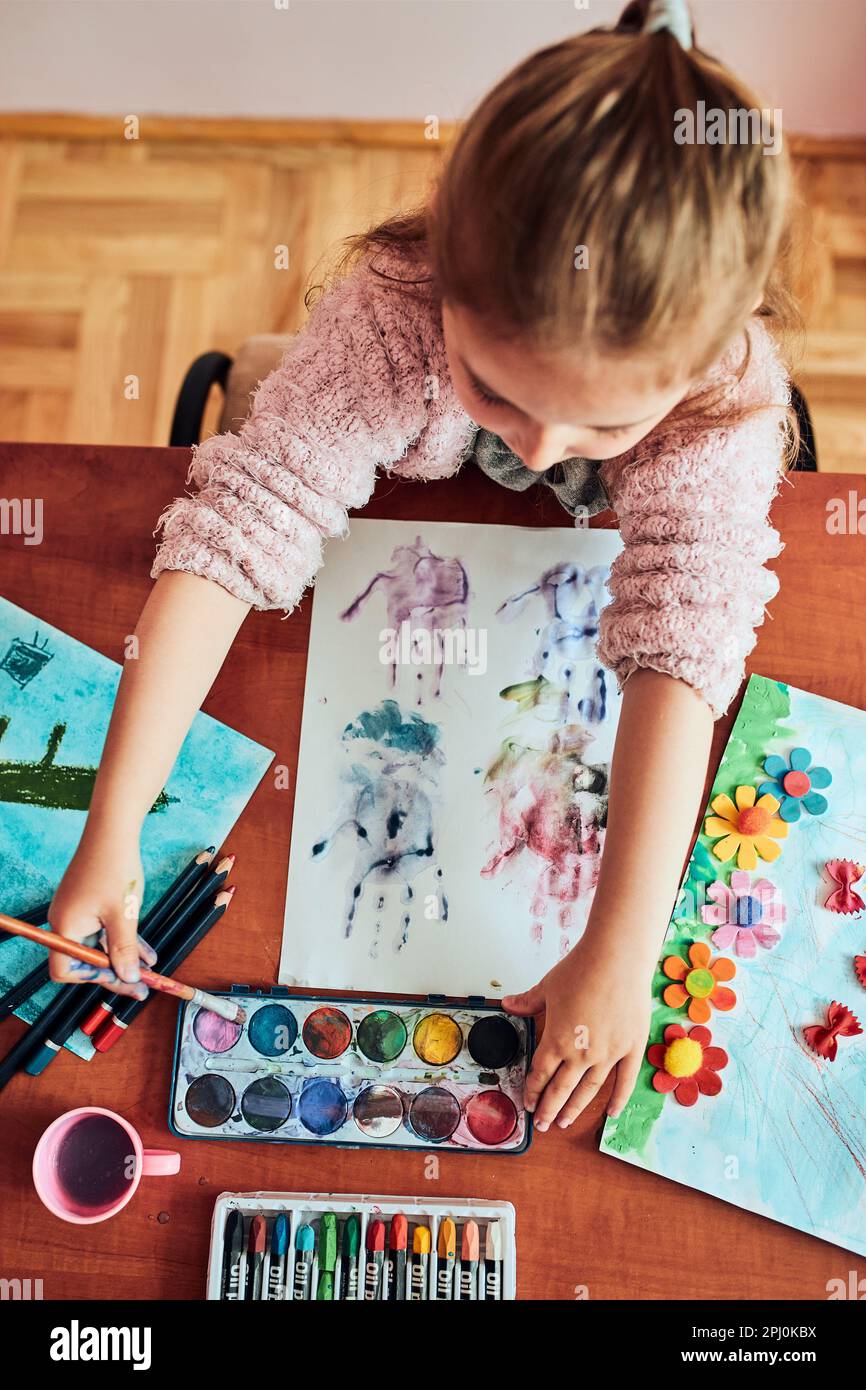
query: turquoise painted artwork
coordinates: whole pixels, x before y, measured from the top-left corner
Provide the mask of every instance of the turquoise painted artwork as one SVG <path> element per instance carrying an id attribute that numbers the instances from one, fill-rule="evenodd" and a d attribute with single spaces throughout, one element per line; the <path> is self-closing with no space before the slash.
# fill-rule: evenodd
<path id="1" fill-rule="evenodd" d="M 51 899 L 80 839 L 120 676 L 120 666 L 30 613 L 0 597 L 0 902 L 5 913 L 15 916 Z M 273 759 L 273 752 L 201 712 L 197 714 L 167 782 L 146 819 L 140 846 L 146 881 L 145 908 L 159 896 L 195 853 L 210 844 L 220 847 Z M 45 958 L 37 944 L 15 939 L 0 943 L 0 992 L 4 992 Z M 47 985 L 17 1012 L 31 1022 L 53 998 L 58 986 Z M 90 1057 L 93 1049 L 81 1033 L 76 1033 L 68 1044 L 79 1056 Z"/>
<path id="2" fill-rule="evenodd" d="M 751 677 L 723 756 L 675 909 L 653 987 L 653 1011 L 648 1048 L 634 1093 L 619 1118 L 606 1121 L 601 1151 L 865 1256 L 866 1250 L 866 713 L 757 675 Z M 713 1212 L 706 1208 L 707 1240 L 713 1239 Z"/>

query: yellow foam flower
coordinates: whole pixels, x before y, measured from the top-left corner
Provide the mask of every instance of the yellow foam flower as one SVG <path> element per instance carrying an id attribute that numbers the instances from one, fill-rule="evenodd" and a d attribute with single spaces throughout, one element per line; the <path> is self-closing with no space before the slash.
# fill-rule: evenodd
<path id="1" fill-rule="evenodd" d="M 778 858 L 782 847 L 776 842 L 787 837 L 788 825 L 776 815 L 780 802 L 768 792 L 758 798 L 755 786 L 738 786 L 735 793 L 736 805 L 726 793 L 715 797 L 711 803 L 711 808 L 716 814 L 707 818 L 704 829 L 707 836 L 719 840 L 712 848 L 713 855 L 724 864 L 736 855 L 738 869 L 749 871 L 757 869 L 758 857 L 770 863 Z"/>

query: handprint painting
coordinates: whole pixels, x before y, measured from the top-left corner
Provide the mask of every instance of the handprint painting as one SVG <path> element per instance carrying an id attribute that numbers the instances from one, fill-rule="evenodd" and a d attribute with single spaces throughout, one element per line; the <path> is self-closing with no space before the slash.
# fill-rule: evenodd
<path id="1" fill-rule="evenodd" d="M 488 877 L 512 870 L 522 854 L 523 881 L 518 891 L 526 892 L 528 874 L 536 874 L 530 900 L 532 940 L 541 945 L 546 930 L 558 929 L 558 955 L 567 954 L 585 924 L 586 910 L 599 875 L 607 815 L 608 764 L 598 760 L 596 733 L 611 719 L 620 697 L 595 655 L 599 619 L 606 592 L 607 567 L 599 564 L 587 569 L 573 562 L 546 568 L 535 583 L 505 600 L 496 611 L 496 618 L 511 623 L 532 604 L 543 613 L 527 678 L 500 691 L 501 698 L 510 702 L 514 713 L 502 719 L 508 730 L 496 759 L 487 769 L 486 782 L 498 811 L 498 844 L 481 872 Z"/>
<path id="2" fill-rule="evenodd" d="M 295 803 L 280 981 L 307 986 L 496 997 L 527 985 L 577 940 L 585 925 L 604 844 L 608 774 L 620 701 L 613 679 L 597 664 L 595 645 L 609 567 L 622 546 L 616 531 L 354 520 L 349 540 L 331 543 L 315 592 Z"/>

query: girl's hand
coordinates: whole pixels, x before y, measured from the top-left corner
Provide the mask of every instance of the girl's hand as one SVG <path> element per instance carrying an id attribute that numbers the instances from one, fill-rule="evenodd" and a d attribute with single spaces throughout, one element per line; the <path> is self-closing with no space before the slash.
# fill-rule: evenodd
<path id="1" fill-rule="evenodd" d="M 143 999 L 149 992 L 139 977 L 140 961 L 152 968 L 157 955 L 137 934 L 138 917 L 143 894 L 144 880 L 136 837 L 128 834 L 88 833 L 87 827 L 80 844 L 63 877 L 49 909 L 49 923 L 53 930 L 68 938 L 79 941 L 102 935 L 101 945 L 110 956 L 113 969 L 101 969 L 54 951 L 50 953 L 50 973 L 53 980 L 69 983 L 97 983 L 117 993 Z"/>
<path id="2" fill-rule="evenodd" d="M 629 958 L 599 952 L 582 941 L 529 992 L 503 998 L 502 1005 L 509 1012 L 524 1016 L 545 1014 L 543 1037 L 532 1062 L 525 1088 L 525 1108 L 535 1114 L 535 1128 L 543 1133 L 555 1119 L 560 1128 L 567 1128 L 601 1090 L 611 1070 L 616 1069 L 616 1079 L 607 1112 L 611 1117 L 620 1113 L 633 1089 L 648 1040 L 651 999 L 650 986 L 651 970 Z"/>

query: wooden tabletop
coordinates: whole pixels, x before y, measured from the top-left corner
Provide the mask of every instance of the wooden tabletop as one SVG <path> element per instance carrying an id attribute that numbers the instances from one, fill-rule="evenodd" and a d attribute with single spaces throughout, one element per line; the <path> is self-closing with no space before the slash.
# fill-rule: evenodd
<path id="1" fill-rule="evenodd" d="M 866 1274 L 864 1259 L 598 1153 L 604 1096 L 568 1131 L 537 1135 L 527 1155 L 438 1154 L 438 1179 L 427 1179 L 424 1154 L 175 1140 L 165 1123 L 176 1010 L 166 999 L 155 999 L 119 1047 L 87 1064 L 65 1051 L 39 1079 L 19 1075 L 0 1096 L 0 1271 L 4 1278 L 43 1277 L 45 1299 L 193 1299 L 203 1297 L 212 1205 L 220 1191 L 264 1189 L 507 1199 L 517 1208 L 519 1296 L 526 1299 L 572 1299 L 583 1286 L 592 1299 L 825 1299 L 827 1279 Z M 5 498 L 42 497 L 45 541 L 37 548 L 14 536 L 0 536 L 0 593 L 119 662 L 148 590 L 155 522 L 165 502 L 183 491 L 189 451 L 164 448 L 0 444 L 0 490 Z M 772 515 L 787 545 L 776 565 L 782 584 L 748 665 L 755 671 L 866 709 L 866 534 L 829 535 L 826 504 L 858 488 L 856 476 L 806 474 L 783 484 Z M 31 1186 L 30 1163 L 39 1133 L 62 1111 L 87 1102 L 117 1110 L 138 1127 L 147 1146 L 180 1148 L 183 1166 L 178 1177 L 145 1179 L 126 1211 L 107 1223 L 85 1228 L 64 1224 L 45 1211 Z M 277 979 L 293 798 L 266 777 L 230 837 L 238 895 L 230 921 L 195 951 L 195 983 L 217 989 L 238 980 L 267 987 Z M 276 612 L 249 616 L 204 707 L 208 712 L 276 751 L 277 762 L 296 768 L 311 604 L 309 594 L 288 621 Z M 506 491 L 473 469 L 435 486 L 382 480 L 365 516 L 561 526 L 568 518 L 543 488 L 529 496 Z M 23 1029 L 17 1019 L 3 1025 L 3 1053 Z M 716 728 L 714 767 L 730 728 L 731 715 Z M 712 1212 L 712 1258 L 704 1248 L 705 1214 Z"/>

